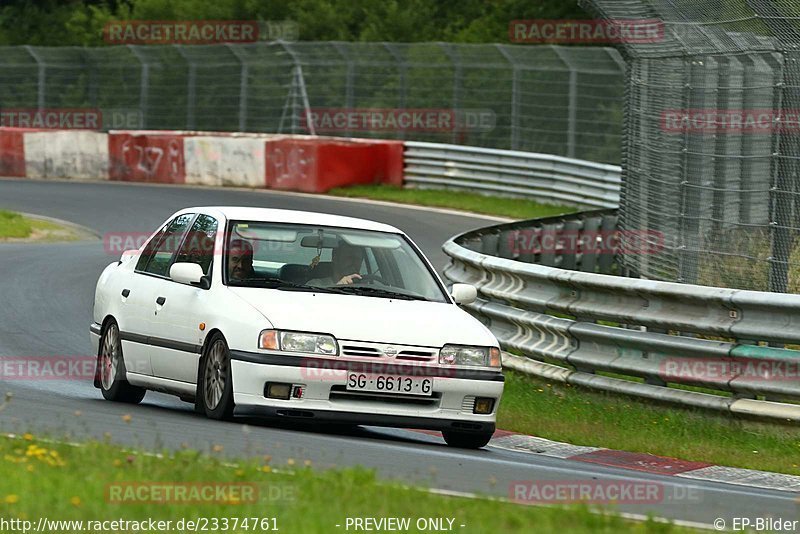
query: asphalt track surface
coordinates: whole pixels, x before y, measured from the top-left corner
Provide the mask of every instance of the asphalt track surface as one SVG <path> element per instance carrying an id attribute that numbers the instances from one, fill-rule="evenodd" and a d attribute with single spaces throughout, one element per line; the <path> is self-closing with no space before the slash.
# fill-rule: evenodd
<path id="1" fill-rule="evenodd" d="M 0 431 L 19 433 L 28 431 L 66 440 L 107 439 L 125 446 L 148 449 L 176 449 L 186 444 L 208 452 L 215 444 L 224 446 L 224 454 L 233 457 L 270 454 L 274 466 L 284 465 L 290 457 L 300 463 L 309 459 L 316 468 L 362 465 L 377 470 L 379 476 L 439 489 L 507 497 L 511 482 L 554 480 L 607 482 L 632 481 L 663 484 L 664 499 L 656 503 L 617 505 L 618 511 L 711 525 L 717 517 L 731 525 L 733 517 L 800 519 L 797 494 L 714 482 L 697 481 L 516 452 L 490 447 L 476 451 L 449 449 L 439 437 L 405 430 L 360 427 L 351 432 L 272 421 L 250 420 L 217 423 L 194 413 L 190 405 L 168 395 L 149 392 L 139 407 L 106 402 L 89 381 L 7 380 L 0 377 L 0 395 L 12 391 L 14 400 L 0 414 Z M 175 211 L 188 206 L 239 205 L 308 210 L 360 217 L 395 225 L 411 235 L 440 271 L 446 261 L 440 245 L 454 234 L 492 223 L 484 218 L 332 199 L 257 191 L 109 183 L 75 183 L 1 179 L 0 184 L 0 209 L 9 209 L 59 218 L 84 226 L 97 233 L 151 231 Z M 88 333 L 95 283 L 102 269 L 118 257 L 107 254 L 100 240 L 57 244 L 0 244 L 0 357 L 39 356 L 86 356 L 90 353 Z M 343 519 L 346 515 L 346 503 L 340 503 Z"/>

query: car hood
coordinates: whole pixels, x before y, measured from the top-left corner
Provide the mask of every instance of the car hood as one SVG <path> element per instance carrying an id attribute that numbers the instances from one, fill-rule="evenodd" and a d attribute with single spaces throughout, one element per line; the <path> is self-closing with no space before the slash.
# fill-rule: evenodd
<path id="1" fill-rule="evenodd" d="M 363 296 L 237 287 L 228 287 L 231 291 L 263 314 L 276 329 L 326 333 L 342 340 L 354 340 L 433 347 L 440 347 L 447 343 L 470 345 L 497 345 L 497 341 L 485 326 L 457 306 L 449 303 L 401 300 Z"/>

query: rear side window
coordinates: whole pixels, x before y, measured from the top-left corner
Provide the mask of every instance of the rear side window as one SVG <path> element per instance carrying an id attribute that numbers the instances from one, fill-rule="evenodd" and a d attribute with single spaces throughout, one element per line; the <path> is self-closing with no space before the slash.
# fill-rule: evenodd
<path id="1" fill-rule="evenodd" d="M 200 214 L 187 235 L 177 256 L 174 262 L 186 262 L 199 264 L 203 269 L 204 275 L 209 276 L 214 254 L 215 239 L 218 227 L 218 221 L 211 216 Z"/>
<path id="2" fill-rule="evenodd" d="M 167 226 L 166 230 L 153 238 L 148 244 L 138 262 L 136 270 L 142 272 L 164 277 L 166 277 L 176 251 L 189 227 L 194 217 L 194 214 L 184 214 L 177 217 Z M 150 245 L 157 242 L 154 246 Z"/>

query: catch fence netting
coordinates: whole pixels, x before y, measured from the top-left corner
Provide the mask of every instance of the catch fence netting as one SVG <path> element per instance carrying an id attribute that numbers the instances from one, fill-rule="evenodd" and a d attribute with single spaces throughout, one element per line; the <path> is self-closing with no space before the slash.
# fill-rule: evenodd
<path id="1" fill-rule="evenodd" d="M 796 0 L 580 0 L 583 7 L 603 19 L 657 21 L 663 28 L 663 37 L 646 42 L 625 42 L 617 46 L 627 63 L 622 149 L 623 183 L 620 216 L 623 239 L 649 229 L 660 240 L 653 254 L 623 254 L 622 263 L 632 274 L 660 280 L 779 292 L 800 293 L 800 3 Z"/>

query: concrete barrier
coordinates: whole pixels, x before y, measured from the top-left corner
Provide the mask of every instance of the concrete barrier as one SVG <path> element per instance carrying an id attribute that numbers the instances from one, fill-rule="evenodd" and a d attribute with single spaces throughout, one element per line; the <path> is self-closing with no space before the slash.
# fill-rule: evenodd
<path id="1" fill-rule="evenodd" d="M 360 184 L 372 184 L 381 183 L 401 185 L 403 172 L 403 142 L 286 136 L 286 138 L 267 140 L 265 154 L 266 186 L 271 189 L 301 191 L 315 193 L 325 192 L 335 187 Z"/>
<path id="2" fill-rule="evenodd" d="M 24 145 L 24 139 L 23 137 L 25 130 L 13 128 L 4 128 L 0 130 L 0 176 L 17 177 L 26 177 L 26 171 Z"/>
<path id="3" fill-rule="evenodd" d="M 110 132 L 108 136 L 108 152 L 110 160 L 109 178 L 114 181 L 123 181 L 180 184 L 185 183 L 184 146 L 184 139 L 182 135 L 176 135 L 169 132 L 158 133 L 120 132 Z"/>
<path id="4" fill-rule="evenodd" d="M 184 138 L 184 153 L 186 177 L 186 183 L 213 186 L 233 186 L 257 188 L 265 188 L 265 161 L 264 157 L 265 139 L 256 137 L 235 137 L 197 136 Z"/>
<path id="5" fill-rule="evenodd" d="M 41 130 L 10 128 L 0 128 L 0 175 L 13 177 L 110 180 L 119 181 L 266 188 L 321 193 L 340 186 L 381 183 L 399 185 L 403 184 L 404 143 L 392 141 L 306 136 L 242 133 L 219 133 L 172 131 L 111 131 L 107 133 L 84 130 Z"/>
<path id="6" fill-rule="evenodd" d="M 23 134 L 25 166 L 25 177 L 43 179 L 52 178 L 94 180 L 108 180 L 108 137 L 107 133 L 79 130 L 72 131 L 30 131 Z"/>

